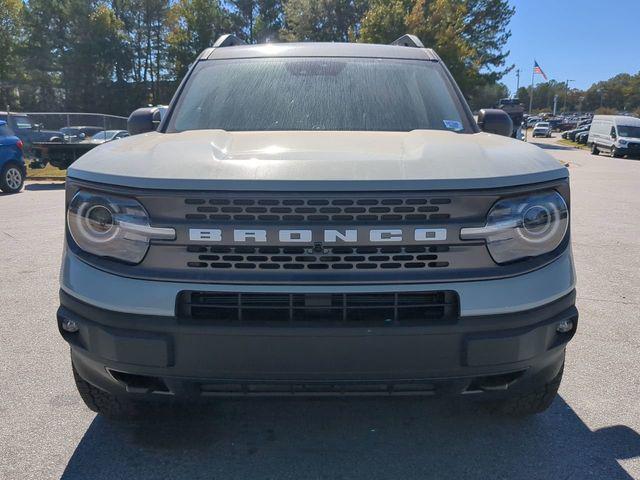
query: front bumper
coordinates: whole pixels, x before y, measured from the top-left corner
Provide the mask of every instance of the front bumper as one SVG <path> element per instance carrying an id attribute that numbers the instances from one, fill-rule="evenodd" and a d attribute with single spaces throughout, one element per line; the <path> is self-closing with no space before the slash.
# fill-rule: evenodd
<path id="1" fill-rule="evenodd" d="M 396 327 L 278 327 L 216 326 L 204 324 L 182 323 L 175 317 L 119 313 L 89 305 L 61 291 L 58 319 L 61 334 L 71 346 L 74 365 L 81 377 L 90 383 L 115 395 L 127 395 L 148 398 L 158 397 L 197 398 L 209 396 L 268 395 L 298 395 L 480 393 L 502 394 L 546 383 L 556 376 L 563 363 L 565 346 L 575 333 L 578 318 L 574 291 L 543 306 L 515 313 L 459 317 L 455 324 Z M 73 320 L 80 330 L 71 334 L 60 327 L 64 320 Z M 557 333 L 557 325 L 565 321 L 573 321 L 573 328 L 567 333 Z"/>

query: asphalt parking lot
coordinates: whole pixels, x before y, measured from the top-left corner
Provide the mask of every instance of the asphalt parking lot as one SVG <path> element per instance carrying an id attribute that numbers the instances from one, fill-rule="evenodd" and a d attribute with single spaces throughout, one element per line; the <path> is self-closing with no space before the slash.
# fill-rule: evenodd
<path id="1" fill-rule="evenodd" d="M 55 323 L 58 289 L 58 272 L 63 236 L 63 187 L 55 184 L 30 184 L 22 194 L 0 197 L 0 479 L 282 479 L 341 479 L 508 478 L 617 479 L 640 478 L 640 161 L 599 157 L 556 144 L 554 139 L 538 139 L 534 141 L 562 162 L 569 162 L 572 179 L 572 230 L 579 282 L 578 305 L 581 314 L 578 335 L 569 347 L 565 377 L 556 402 L 547 413 L 526 419 L 501 418 L 475 412 L 463 403 L 431 399 L 271 400 L 227 401 L 156 417 L 140 424 L 113 423 L 97 417 L 84 407 L 73 386 L 67 346 L 60 338 Z"/>

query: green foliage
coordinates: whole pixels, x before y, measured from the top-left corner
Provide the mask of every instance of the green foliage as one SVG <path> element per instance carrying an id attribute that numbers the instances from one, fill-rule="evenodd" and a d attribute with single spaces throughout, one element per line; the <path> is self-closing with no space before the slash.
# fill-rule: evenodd
<path id="1" fill-rule="evenodd" d="M 228 13 L 222 10 L 219 0 L 179 0 L 171 9 L 168 18 L 170 29 L 167 39 L 170 69 L 175 77 L 180 78 L 186 73 L 188 67 L 200 52 L 212 45 L 219 36 L 230 31 L 232 27 L 232 18 Z"/>
<path id="2" fill-rule="evenodd" d="M 0 77 L 0 109 L 13 100 L 15 95 L 15 86 L 19 78 L 14 65 L 19 62 L 19 51 L 21 39 L 21 32 L 23 20 L 23 5 L 21 0 L 0 0 L 0 37 Z"/>
<path id="3" fill-rule="evenodd" d="M 471 103 L 478 103 L 475 99 L 483 85 L 493 84 L 511 69 L 505 67 L 505 62 L 508 52 L 503 51 L 510 34 L 507 28 L 514 11 L 505 0 L 377 0 L 372 3 L 362 21 L 362 41 L 368 42 L 387 43 L 408 32 L 417 35 L 425 45 L 435 49 L 448 66 L 452 74 Z"/>
<path id="4" fill-rule="evenodd" d="M 357 39 L 359 35 L 360 21 L 367 8 L 367 2 L 363 0 L 285 0 L 283 3 L 285 23 L 282 32 L 282 38 L 292 41 L 340 41 L 344 42 Z"/>
<path id="5" fill-rule="evenodd" d="M 509 91 L 506 85 L 502 83 L 496 83 L 492 84 L 487 84 L 482 86 L 477 89 L 474 96 L 469 103 L 472 110 L 476 111 L 482 108 L 493 108 L 497 106 L 499 99 L 509 98 Z"/>
<path id="6" fill-rule="evenodd" d="M 427 46 L 435 49 L 450 69 L 474 109 L 491 106 L 507 94 L 499 79 L 510 69 L 506 64 L 509 21 L 514 12 L 506 0 L 24 0 L 0 0 L 0 106 L 10 104 L 13 109 L 48 111 L 95 111 L 125 115 L 138 106 L 168 102 L 178 83 L 198 54 L 224 33 L 235 33 L 251 43 L 278 39 L 304 41 L 355 41 L 387 44 L 405 33 L 417 34 Z M 624 74 L 594 85 L 586 91 L 567 89 L 565 84 L 551 81 L 537 85 L 533 93 L 534 110 L 551 109 L 556 94 L 560 110 L 594 110 L 601 107 L 631 111 L 640 110 L 640 74 Z M 527 106 L 530 90 L 521 88 L 517 94 Z"/>
<path id="7" fill-rule="evenodd" d="M 413 0 L 377 0 L 372 1 L 362 20 L 360 41 L 367 43 L 371 43 L 388 44 L 408 32 L 406 21 L 413 5 Z"/>

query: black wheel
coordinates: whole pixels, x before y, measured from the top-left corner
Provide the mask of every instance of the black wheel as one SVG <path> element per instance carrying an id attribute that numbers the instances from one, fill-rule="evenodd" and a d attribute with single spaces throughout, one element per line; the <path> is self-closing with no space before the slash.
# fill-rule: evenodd
<path id="1" fill-rule="evenodd" d="M 594 155 L 599 155 L 600 152 L 599 151 L 595 143 L 592 143 L 591 146 L 591 154 Z"/>
<path id="2" fill-rule="evenodd" d="M 113 419 L 130 419 L 139 417 L 145 412 L 147 405 L 141 402 L 136 402 L 126 399 L 117 397 L 95 387 L 82 379 L 72 364 L 73 375 L 76 386 L 81 398 L 89 409 L 103 416 Z"/>
<path id="3" fill-rule="evenodd" d="M 552 404 L 557 394 L 563 375 L 564 364 L 555 378 L 546 384 L 532 391 L 518 394 L 501 401 L 488 404 L 490 411 L 497 413 L 512 416 L 524 416 L 537 414 L 546 411 Z"/>
<path id="4" fill-rule="evenodd" d="M 0 173 L 0 190 L 6 193 L 17 193 L 22 189 L 24 182 L 24 177 L 22 169 L 16 163 L 7 163 L 2 169 Z"/>

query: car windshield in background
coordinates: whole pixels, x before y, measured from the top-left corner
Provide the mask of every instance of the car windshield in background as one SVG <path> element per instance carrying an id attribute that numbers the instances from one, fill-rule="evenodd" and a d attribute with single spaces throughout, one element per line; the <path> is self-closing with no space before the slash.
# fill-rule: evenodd
<path id="1" fill-rule="evenodd" d="M 27 116 L 12 115 L 12 118 L 15 122 L 16 128 L 17 128 L 21 130 L 26 130 L 31 129 L 33 128 L 31 122 Z"/>
<path id="2" fill-rule="evenodd" d="M 463 108 L 440 66 L 429 61 L 422 61 L 358 58 L 261 58 L 208 61 L 202 62 L 196 67 L 172 115 L 167 131 L 172 132 L 203 129 L 221 129 L 229 131 L 321 130 L 326 131 L 409 131 L 417 129 L 444 130 L 459 132 L 473 132 L 464 115 Z"/>
<path id="3" fill-rule="evenodd" d="M 618 125 L 618 135 L 621 137 L 640 138 L 640 126 L 632 126 Z"/>
<path id="4" fill-rule="evenodd" d="M 91 138 L 94 140 L 107 140 L 113 137 L 117 131 L 102 131 L 95 133 Z"/>

